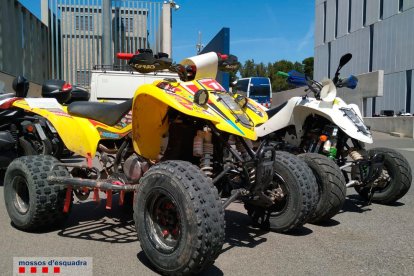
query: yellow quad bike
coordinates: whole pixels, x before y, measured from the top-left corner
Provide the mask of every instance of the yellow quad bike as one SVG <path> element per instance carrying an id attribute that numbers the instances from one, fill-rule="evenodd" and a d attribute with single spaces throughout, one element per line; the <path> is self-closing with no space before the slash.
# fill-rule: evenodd
<path id="1" fill-rule="evenodd" d="M 218 69 L 225 71 L 234 69 L 236 59 L 209 53 L 187 59 L 179 64 L 174 64 L 165 56 L 144 52 L 134 55 L 123 55 L 136 70 L 145 73 L 167 68 L 171 71 L 177 72 L 181 80 L 167 79 L 138 87 L 132 102 L 132 125 L 122 126 L 123 119 L 131 107 L 131 102 L 110 106 L 105 104 L 80 102 L 70 104 L 65 112 L 55 111 L 51 108 L 31 108 L 30 111 L 45 117 L 53 124 L 68 149 L 88 159 L 88 166 L 63 163 L 49 156 L 24 157 L 15 160 L 7 169 L 5 183 L 5 197 L 8 213 L 17 229 L 32 230 L 46 226 L 50 227 L 63 219 L 69 210 L 73 191 L 85 196 L 90 192 L 104 191 L 107 195 L 107 207 L 113 193 L 135 192 L 133 205 L 135 225 L 142 249 L 155 268 L 164 274 L 191 274 L 199 272 L 215 261 L 221 251 L 225 235 L 224 209 L 237 198 L 248 206 L 249 215 L 267 221 L 272 230 L 284 232 L 303 224 L 314 209 L 318 200 L 316 181 L 310 169 L 303 161 L 287 153 L 277 152 L 264 141 L 253 151 L 251 141 L 257 138 L 254 127 L 266 121 L 268 116 L 262 106 L 242 96 L 227 93 L 215 79 Z M 102 169 L 92 166 L 92 158 L 97 153 Z M 73 168 L 70 174 L 67 167 Z"/>

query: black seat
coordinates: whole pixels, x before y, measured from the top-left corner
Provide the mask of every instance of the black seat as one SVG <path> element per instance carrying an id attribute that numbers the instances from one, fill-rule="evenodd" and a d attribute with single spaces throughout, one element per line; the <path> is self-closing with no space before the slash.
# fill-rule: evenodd
<path id="1" fill-rule="evenodd" d="M 287 105 L 287 101 L 278 106 L 274 108 L 270 109 L 269 108 L 266 112 L 269 118 L 270 118 L 276 114 Z"/>
<path id="2" fill-rule="evenodd" d="M 115 125 L 118 121 L 132 109 L 132 99 L 131 99 L 119 104 L 111 103 L 90 102 L 86 102 L 80 101 L 71 103 L 68 107 L 68 113 L 71 115 L 94 120 L 105 124 L 111 126 Z"/>

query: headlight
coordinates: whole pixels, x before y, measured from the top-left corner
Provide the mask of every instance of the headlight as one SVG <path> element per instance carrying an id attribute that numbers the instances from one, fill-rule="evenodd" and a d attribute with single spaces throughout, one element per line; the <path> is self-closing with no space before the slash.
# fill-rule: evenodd
<path id="1" fill-rule="evenodd" d="M 238 95 L 235 99 L 235 100 L 239 105 L 242 108 L 246 107 L 247 103 L 248 103 L 248 99 L 242 95 Z"/>
<path id="2" fill-rule="evenodd" d="M 198 90 L 194 95 L 194 103 L 198 104 L 198 105 L 202 106 L 206 104 L 207 104 L 209 98 L 209 94 L 207 90 Z"/>

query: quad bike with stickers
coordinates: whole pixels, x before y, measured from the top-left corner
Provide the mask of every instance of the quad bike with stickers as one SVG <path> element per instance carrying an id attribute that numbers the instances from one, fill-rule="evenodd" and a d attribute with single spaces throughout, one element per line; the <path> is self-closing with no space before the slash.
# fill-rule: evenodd
<path id="1" fill-rule="evenodd" d="M 209 53 L 186 59 L 180 64 L 173 64 L 165 54 L 154 55 L 148 51 L 135 54 L 118 54 L 119 58 L 127 59 L 132 67 L 143 73 L 166 69 L 178 73 L 181 80 L 165 79 L 138 88 L 132 100 L 119 105 L 83 102 L 71 103 L 66 110 L 56 109 L 60 106 L 29 107 L 23 100 L 19 104 L 23 107 L 48 118 L 70 150 L 85 157 L 88 162 L 87 166 L 63 163 L 49 156 L 26 157 L 17 159 L 8 168 L 5 181 L 5 197 L 8 213 L 17 229 L 31 230 L 53 225 L 62 220 L 70 209 L 73 193 L 85 197 L 91 191 L 96 197 L 99 191 L 105 191 L 109 208 L 113 193 L 120 193 L 135 192 L 133 204 L 135 225 L 142 249 L 155 268 L 164 274 L 180 275 L 197 273 L 213 263 L 220 253 L 224 240 L 224 209 L 237 198 L 246 204 L 249 215 L 278 232 L 285 232 L 304 223 L 315 208 L 317 200 L 317 185 L 310 168 L 298 158 L 288 153 L 275 151 L 264 140 L 254 152 L 250 142 L 257 139 L 254 127 L 267 120 L 267 115 L 260 105 L 242 96 L 229 94 L 215 79 L 218 70 L 234 70 L 237 61 L 235 57 Z M 132 124 L 123 125 L 123 119 L 132 107 Z M 102 168 L 93 167 L 92 158 L 97 154 Z"/>
<path id="2" fill-rule="evenodd" d="M 333 80 L 326 80 L 321 83 L 310 79 L 302 74 L 294 71 L 287 73 L 279 72 L 278 74 L 286 77 L 289 83 L 299 85 L 307 85 L 306 91 L 312 92 L 315 97 L 310 97 L 306 95 L 302 97 L 294 97 L 279 106 L 267 111 L 269 120 L 256 128 L 258 136 L 277 142 L 277 147 L 300 155 L 319 174 L 321 198 L 313 220 L 322 221 L 330 218 L 339 211 L 345 199 L 345 187 L 355 187 L 356 191 L 366 200 L 384 204 L 391 204 L 398 200 L 406 194 L 411 186 L 412 176 L 411 167 L 403 155 L 392 149 L 382 148 L 365 149 L 365 143 L 372 144 L 373 139 L 370 131 L 363 121 L 359 107 L 355 104 L 348 104 L 336 96 L 337 88 L 342 87 L 353 89 L 357 86 L 358 80 L 354 76 L 344 79 L 339 78 L 341 68 L 351 60 L 352 54 L 346 54 L 341 58 Z M 345 179 L 336 171 L 334 161 L 342 172 Z M 325 168 L 325 172 L 321 172 L 321 168 Z"/>

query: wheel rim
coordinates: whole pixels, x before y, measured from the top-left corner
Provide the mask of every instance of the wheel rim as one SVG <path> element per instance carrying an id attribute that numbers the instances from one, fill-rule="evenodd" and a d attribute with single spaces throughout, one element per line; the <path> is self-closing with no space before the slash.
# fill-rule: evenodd
<path id="1" fill-rule="evenodd" d="M 21 214 L 25 214 L 28 212 L 30 205 L 29 189 L 26 181 L 24 177 L 18 176 L 17 176 L 13 178 L 12 186 L 13 188 L 13 202 L 14 206 L 19 213 Z"/>
<path id="2" fill-rule="evenodd" d="M 375 192 L 376 193 L 382 193 L 388 189 L 393 178 L 393 176 L 387 168 L 385 164 L 380 175 L 373 183 L 374 187 L 376 187 Z"/>
<path id="3" fill-rule="evenodd" d="M 157 250 L 163 253 L 171 253 L 178 247 L 182 232 L 181 215 L 180 211 L 173 197 L 167 193 L 162 191 L 155 191 L 149 195 L 145 212 L 145 222 L 147 231 L 150 237 L 150 241 Z"/>
<path id="4" fill-rule="evenodd" d="M 270 216 L 278 216 L 286 211 L 289 205 L 290 201 L 290 191 L 288 185 L 286 185 L 286 182 L 282 176 L 275 172 L 274 175 L 273 180 L 273 184 L 272 182 L 271 187 L 276 188 L 281 188 L 284 194 L 284 195 L 283 199 L 279 200 L 269 208 Z"/>

